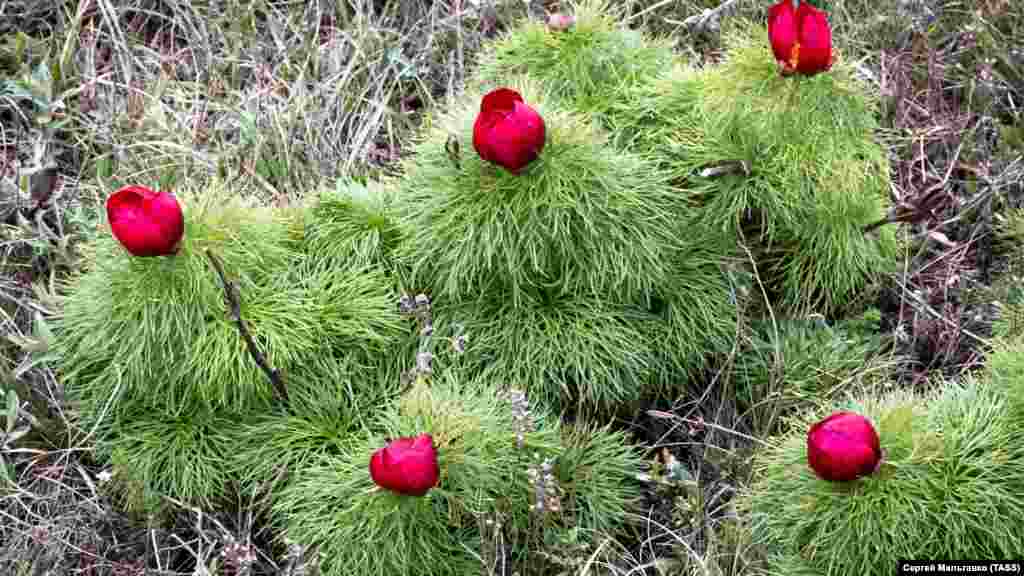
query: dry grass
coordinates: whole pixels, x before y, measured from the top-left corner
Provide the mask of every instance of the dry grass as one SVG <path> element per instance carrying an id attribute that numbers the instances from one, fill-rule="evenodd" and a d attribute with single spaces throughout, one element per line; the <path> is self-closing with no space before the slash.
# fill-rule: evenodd
<path id="1" fill-rule="evenodd" d="M 107 473 L 91 459 L 89 431 L 77 429 L 57 376 L 47 365 L 47 318 L 60 307 L 55 281 L 76 266 L 75 245 L 99 231 L 103 196 L 128 181 L 173 188 L 175 182 L 231 177 L 239 193 L 282 204 L 300 201 L 302 192 L 342 175 L 364 180 L 394 170 L 424 112 L 441 106 L 459 91 L 480 46 L 520 17 L 563 9 L 558 3 L 486 0 L 313 2 L 273 0 L 258 4 L 236 0 L 52 0 L 0 2 L 0 349 L 0 387 L 17 392 L 18 410 L 10 425 L 0 416 L 0 431 L 29 430 L 16 441 L 0 444 L 10 483 L 0 490 L 0 574 L 314 574 L 315 552 L 271 545 L 249 501 L 227 512 L 175 506 L 166 518 L 136 518 L 119 512 L 109 496 Z M 995 310 L 992 278 L 1007 266 L 991 241 L 1001 211 L 1024 205 L 1024 53 L 1022 4 L 989 0 L 972 10 L 958 0 L 925 0 L 903 3 L 834 0 L 820 4 L 830 10 L 839 48 L 883 98 L 893 171 L 894 220 L 908 229 L 904 261 L 880 296 L 882 340 L 905 383 L 923 387 L 935 372 L 951 375 L 977 366 Z M 733 493 L 749 479 L 748 456 L 777 418 L 754 419 L 736 407 L 731 357 L 709 375 L 702 397 L 661 400 L 625 423 L 650 449 L 652 470 L 640 487 L 647 500 L 643 529 L 629 541 L 596 538 L 594 548 L 564 542 L 547 553 L 564 574 L 664 574 L 733 575 L 758 573 L 763 554 L 745 535 L 730 504 Z M 719 2 L 636 0 L 622 3 L 629 25 L 672 36 L 678 51 L 713 62 L 717 46 L 714 25 L 696 32 L 686 20 Z M 482 573 L 505 575 L 499 532 L 491 552 L 482 556 Z M 742 0 L 719 24 L 741 17 L 763 18 L 761 4 Z M 746 327 L 737 326 L 737 354 L 744 345 Z"/>

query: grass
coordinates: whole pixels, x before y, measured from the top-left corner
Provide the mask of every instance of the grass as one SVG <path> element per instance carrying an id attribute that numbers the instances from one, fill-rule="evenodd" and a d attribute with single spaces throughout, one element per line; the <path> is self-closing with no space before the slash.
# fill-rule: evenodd
<path id="1" fill-rule="evenodd" d="M 612 163 L 631 184 L 622 196 L 662 206 L 665 192 L 653 184 L 657 159 L 631 147 L 616 114 L 642 108 L 627 95 L 655 76 L 672 76 L 663 59 L 672 56 L 709 78 L 729 68 L 730 35 L 764 24 L 763 6 L 741 1 L 704 31 L 683 23 L 718 2 L 626 1 L 605 18 L 597 3 L 447 2 L 326 3 L 207 1 L 98 0 L 47 5 L 12 0 L 0 28 L 0 386 L 16 407 L 0 418 L 0 451 L 12 479 L 0 491 L 0 573 L 293 574 L 335 570 L 338 561 L 299 542 L 277 538 L 266 498 L 283 490 L 318 522 L 296 537 L 351 551 L 326 533 L 349 507 L 393 505 L 384 499 L 339 502 L 339 487 L 360 487 L 353 437 L 367 450 L 408 423 L 373 419 L 409 382 L 398 377 L 417 352 L 432 351 L 438 379 L 513 389 L 534 381 L 529 397 L 540 412 L 561 403 L 565 389 L 618 409 L 617 418 L 551 413 L 564 451 L 551 469 L 565 513 L 539 534 L 530 515 L 497 507 L 471 509 L 455 529 L 430 506 L 402 511 L 411 523 L 374 524 L 397 539 L 425 537 L 411 526 L 435 526 L 433 555 L 459 560 L 438 571 L 539 574 L 818 574 L 858 549 L 800 557 L 794 525 L 821 531 L 820 551 L 846 537 L 843 526 L 869 526 L 870 517 L 844 507 L 869 500 L 840 499 L 801 475 L 774 485 L 751 473 L 750 453 L 799 461 L 799 415 L 777 406 L 771 394 L 800 389 L 794 408 L 821 415 L 837 405 L 820 388 L 852 395 L 872 410 L 874 397 L 915 399 L 914 426 L 976 432 L 947 437 L 948 455 L 1018 473 L 1013 450 L 972 451 L 970 442 L 1004 443 L 1010 422 L 986 412 L 1004 405 L 994 389 L 1015 383 L 1016 268 L 1012 247 L 1021 199 L 1021 25 L 1024 14 L 1014 2 L 817 3 L 829 12 L 841 60 L 835 73 L 804 83 L 823 88 L 832 80 L 878 96 L 861 114 L 877 171 L 837 171 L 838 191 L 865 179 L 902 217 L 881 228 L 883 238 L 902 236 L 885 266 L 862 264 L 824 239 L 818 245 L 828 265 L 792 259 L 793 243 L 824 231 L 807 227 L 779 238 L 780 258 L 758 247 L 756 233 L 728 256 L 685 216 L 653 233 L 681 245 L 672 259 L 650 254 L 644 266 L 614 260 L 653 242 L 618 243 L 619 252 L 559 278 L 591 292 L 542 322 L 476 297 L 492 276 L 529 286 L 528 266 L 474 270 L 469 252 L 443 284 L 461 295 L 458 305 L 432 294 L 437 332 L 430 347 L 409 336 L 397 313 L 398 296 L 438 282 L 422 268 L 444 250 L 405 243 L 430 202 L 401 206 L 402 181 L 418 169 L 431 188 L 459 192 L 443 150 L 448 127 L 465 137 L 476 95 L 490 83 L 518 82 L 553 120 L 552 158 Z M 119 260 L 103 224 L 103 198 L 126 182 L 167 188 L 197 203 L 214 187 L 270 209 L 286 222 L 254 224 L 247 210 L 206 229 L 193 220 L 187 238 L 236 227 L 254 250 L 221 253 L 247 299 L 267 285 L 264 303 L 245 313 L 279 331 L 290 405 L 277 405 L 226 316 L 221 287 L 201 257 L 190 260 L 188 293 L 202 306 L 177 312 L 179 330 L 208 324 L 194 310 L 211 310 L 221 331 L 208 333 L 211 342 L 230 343 L 216 373 L 242 387 L 189 385 L 188 365 L 209 367 L 202 352 L 135 345 L 161 336 L 158 326 L 97 316 L 111 297 L 100 271 L 116 265 L 148 267 L 147 276 L 125 274 L 117 301 L 137 305 L 172 275 L 159 264 Z M 837 274 L 825 302 L 840 302 L 825 328 L 859 343 L 840 353 L 841 338 L 795 339 L 784 326 L 808 320 L 776 295 L 787 282 L 801 294 L 803 271 L 835 275 L 838 263 L 870 274 Z M 110 405 L 131 432 L 112 445 L 101 412 L 118 384 L 117 373 L 138 398 L 158 381 L 182 399 L 196 392 L 223 411 L 258 395 L 252 411 L 160 413 L 121 398 Z M 965 479 L 956 495 L 1006 489 L 988 475 L 938 465 L 909 466 L 895 476 L 920 505 L 938 494 L 916 475 Z M 801 490 L 825 499 L 833 515 L 796 515 L 791 496 L 754 523 L 735 497 L 753 486 L 775 495 Z M 54 370 L 68 316 L 76 306 L 94 321 L 80 324 L 78 372 Z M 960 541 L 991 553 L 1020 544 L 989 526 L 977 526 Z M 516 467 L 524 504 L 532 503 L 545 459 L 523 455 Z M 608 181 L 552 182 L 544 159 L 526 175 L 576 193 L 609 189 Z M 576 28 L 551 33 L 542 25 L 543 9 L 577 14 Z M 181 365 L 180 378 L 148 377 L 146 356 Z M 328 327 L 331 344 L 311 362 L 313 328 Z M 497 174 L 472 181 L 500 194 L 514 182 Z M 464 139 L 459 172 L 474 174 L 475 154 Z M 388 264 L 398 255 L 427 249 L 416 267 Z M 741 400 L 753 381 L 767 383 L 769 398 Z M 986 505 L 1006 516 L 1018 504 L 1010 494 Z M 984 387 L 955 382 L 985 364 Z M 828 222 L 826 215 L 798 209 L 789 221 Z M 902 524 L 905 546 L 923 533 L 913 518 Z M 874 304 L 879 317 L 854 329 L 849 322 Z M 505 414 L 499 428 L 513 447 L 517 422 Z M 129 358 L 127 373 L 98 367 L 117 356 Z M 881 360 L 858 367 L 853 360 L 863 346 Z M 225 450 L 224 442 L 238 434 L 251 451 Z M 297 478 L 280 472 L 307 465 L 317 473 Z M 537 245 L 559 239 L 549 230 L 535 230 Z M 523 298 L 527 311 L 560 302 Z M 730 92 L 722 89 L 712 107 L 729 107 Z M 184 450 L 168 450 L 167 436 L 177 433 Z M 91 292 L 66 288 L 92 276 Z M 872 244 L 851 232 L 842 246 Z M 973 527 L 953 510 L 941 519 Z M 304 262 L 282 276 L 283 260 Z M 337 506 L 316 508 L 312 493 Z M 620 147 L 613 155 L 603 150 L 602 138 Z M 923 202 L 936 186 L 941 203 Z M 712 222 L 736 215 L 723 209 Z"/>

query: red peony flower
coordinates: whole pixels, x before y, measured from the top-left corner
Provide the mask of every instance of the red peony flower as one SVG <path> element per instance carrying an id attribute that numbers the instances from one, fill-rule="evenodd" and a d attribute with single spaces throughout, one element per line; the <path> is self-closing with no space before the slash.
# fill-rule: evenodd
<path id="1" fill-rule="evenodd" d="M 525 103 L 519 92 L 506 88 L 499 88 L 483 96 L 480 112 L 474 124 L 473 137 L 473 145 L 482 159 L 499 165 L 513 173 L 517 173 L 524 167 L 537 158 L 546 144 L 546 131 L 544 121 L 536 111 Z"/>
<path id="2" fill-rule="evenodd" d="M 791 74 L 797 72 L 806 75 L 813 75 L 829 69 L 833 63 L 832 48 L 832 37 L 826 14 L 803 0 L 795 11 L 791 0 L 783 0 L 769 7 L 768 16 L 768 32 L 771 45 L 775 57 L 783 66 L 784 73 Z"/>
<path id="3" fill-rule="evenodd" d="M 807 438 L 807 455 L 809 465 L 820 478 L 831 481 L 848 481 L 871 474 L 877 470 L 883 456 L 878 435 L 869 420 L 858 414 L 851 412 L 838 412 L 811 426 Z"/>
<path id="4" fill-rule="evenodd" d="M 423 496 L 438 483 L 439 475 L 439 468 L 431 434 L 420 434 L 419 436 L 398 438 L 389 442 L 387 446 L 374 452 L 370 461 L 370 473 L 373 480 L 378 486 L 400 494 L 415 496 Z"/>
<path id="5" fill-rule="evenodd" d="M 107 200 L 106 206 L 108 218 L 113 235 L 132 255 L 143 257 L 175 254 L 184 232 L 184 221 L 181 208 L 174 196 L 166 192 L 157 192 L 142 186 L 127 186 L 113 193 Z"/>

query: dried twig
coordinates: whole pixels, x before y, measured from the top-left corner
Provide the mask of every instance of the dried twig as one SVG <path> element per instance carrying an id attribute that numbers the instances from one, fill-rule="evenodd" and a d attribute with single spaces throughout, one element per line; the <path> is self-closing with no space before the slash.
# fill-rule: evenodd
<path id="1" fill-rule="evenodd" d="M 962 140 L 956 150 L 941 181 L 935 184 L 912 200 L 898 203 L 890 208 L 885 218 L 864 227 L 862 232 L 866 233 L 883 225 L 900 222 L 916 223 L 931 219 L 937 219 L 937 211 L 946 202 L 949 195 L 946 188 L 954 168 L 959 166 L 959 158 L 963 145 Z"/>
<path id="2" fill-rule="evenodd" d="M 908 296 L 917 304 L 916 310 L 924 311 L 929 315 L 945 324 L 949 327 L 967 336 L 983 346 L 987 345 L 987 341 L 980 336 L 954 322 L 936 310 L 931 306 L 920 296 L 908 288 L 908 286 L 898 279 L 895 279 L 901 289 L 903 295 Z"/>
<path id="3" fill-rule="evenodd" d="M 737 8 L 739 0 L 726 0 L 716 8 L 712 9 L 706 9 L 700 13 L 686 18 L 680 24 L 688 30 L 692 35 L 697 36 L 709 33 L 717 33 L 720 27 L 719 21 L 720 17 L 732 14 Z"/>
<path id="4" fill-rule="evenodd" d="M 228 280 L 221 262 L 208 248 L 206 254 L 221 280 L 223 284 L 230 315 L 237 325 L 251 355 L 273 384 L 275 391 L 283 401 L 288 401 L 287 390 L 284 384 L 279 371 L 275 368 L 271 367 L 265 357 L 259 349 L 244 320 L 241 316 L 241 306 L 240 295 L 237 284 Z"/>

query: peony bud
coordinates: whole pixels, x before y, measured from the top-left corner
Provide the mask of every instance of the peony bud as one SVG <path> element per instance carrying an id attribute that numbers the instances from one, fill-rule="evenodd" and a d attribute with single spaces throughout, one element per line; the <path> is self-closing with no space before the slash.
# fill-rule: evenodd
<path id="1" fill-rule="evenodd" d="M 374 452 L 370 461 L 370 473 L 373 480 L 378 486 L 400 494 L 415 496 L 423 496 L 438 483 L 439 469 L 436 452 L 433 446 L 432 437 L 428 434 L 420 434 L 419 436 L 398 438 L 389 442 L 387 446 Z"/>
<path id="2" fill-rule="evenodd" d="M 807 455 L 809 465 L 820 478 L 831 481 L 848 481 L 871 474 L 878 469 L 883 455 L 878 435 L 869 420 L 858 414 L 851 412 L 838 412 L 811 426 L 807 438 Z"/>
<path id="3" fill-rule="evenodd" d="M 794 10 L 792 0 L 783 0 L 769 7 L 768 16 L 768 31 L 770 43 L 775 57 L 782 65 L 784 74 L 800 73 L 806 75 L 813 75 L 829 69 L 832 64 L 832 36 L 826 13 L 815 8 L 805 1 L 801 1 L 798 8 Z"/>
<path id="4" fill-rule="evenodd" d="M 108 218 L 113 234 L 129 253 L 135 256 L 143 257 L 175 254 L 184 232 L 184 221 L 181 208 L 174 196 L 166 192 L 157 192 L 142 186 L 127 186 L 115 192 L 107 199 L 106 206 Z"/>
<path id="5" fill-rule="evenodd" d="M 482 159 L 499 165 L 513 173 L 517 173 L 524 167 L 538 157 L 546 142 L 546 131 L 544 121 L 536 111 L 525 103 L 519 93 L 507 88 L 499 88 L 485 95 L 482 100 L 480 112 L 474 124 L 473 137 L 473 145 Z"/>

